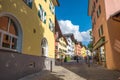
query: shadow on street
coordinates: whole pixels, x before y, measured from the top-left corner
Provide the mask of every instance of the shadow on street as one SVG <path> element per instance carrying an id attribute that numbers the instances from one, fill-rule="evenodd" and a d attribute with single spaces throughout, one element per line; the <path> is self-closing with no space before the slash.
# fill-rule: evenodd
<path id="1" fill-rule="evenodd" d="M 111 70 L 109 70 L 101 66 L 96 64 L 91 64 L 89 67 L 88 64 L 84 63 L 83 61 L 79 61 L 79 63 L 77 63 L 77 62 L 73 60 L 74 61 L 64 63 L 63 62 L 61 66 L 67 69 L 80 76 L 81 77 L 83 77 L 88 80 L 118 80 L 118 79 L 120 76 L 120 72 Z"/>

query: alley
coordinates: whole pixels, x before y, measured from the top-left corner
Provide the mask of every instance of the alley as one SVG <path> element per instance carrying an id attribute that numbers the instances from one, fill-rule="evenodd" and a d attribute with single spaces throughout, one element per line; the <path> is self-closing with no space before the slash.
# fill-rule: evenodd
<path id="1" fill-rule="evenodd" d="M 64 63 L 61 65 L 56 65 L 52 72 L 46 71 L 41 72 L 36 74 L 31 75 L 22 79 L 19 80 L 120 80 L 118 79 L 120 76 L 120 72 L 111 70 L 108 70 L 102 67 L 103 66 L 95 65 L 91 65 L 89 68 L 88 65 L 86 63 L 82 63 L 82 62 L 77 63 L 76 61 L 72 61 L 70 62 Z"/>

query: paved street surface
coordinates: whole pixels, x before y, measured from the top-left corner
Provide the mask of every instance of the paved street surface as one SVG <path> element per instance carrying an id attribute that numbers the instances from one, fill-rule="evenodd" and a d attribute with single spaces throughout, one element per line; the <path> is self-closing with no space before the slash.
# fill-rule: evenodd
<path id="1" fill-rule="evenodd" d="M 118 79 L 120 76 L 120 72 L 118 71 L 108 70 L 101 66 L 97 65 L 91 65 L 89 68 L 88 65 L 85 63 L 80 62 L 78 63 L 74 61 L 70 61 L 72 62 L 63 63 L 62 65 L 56 65 L 52 72 L 44 70 L 44 71 L 28 76 L 24 78 L 18 80 L 120 80 L 120 79 Z"/>

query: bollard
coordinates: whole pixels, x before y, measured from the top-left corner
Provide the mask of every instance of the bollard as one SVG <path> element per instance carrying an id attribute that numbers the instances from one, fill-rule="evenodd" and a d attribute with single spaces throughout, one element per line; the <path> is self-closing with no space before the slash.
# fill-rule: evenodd
<path id="1" fill-rule="evenodd" d="M 50 70 L 52 73 L 52 61 L 50 61 Z"/>

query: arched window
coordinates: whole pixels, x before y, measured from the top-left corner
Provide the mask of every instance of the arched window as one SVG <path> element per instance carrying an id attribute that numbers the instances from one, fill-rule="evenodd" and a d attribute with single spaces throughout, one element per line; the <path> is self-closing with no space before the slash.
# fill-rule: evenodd
<path id="1" fill-rule="evenodd" d="M 6 16 L 2 16 L 1 18 L 0 16 L 0 49 L 4 49 L 16 51 L 20 51 L 20 47 L 19 49 L 18 45 L 19 47 L 18 42 L 22 42 L 17 39 L 19 39 L 18 32 L 19 32 L 17 28 L 16 24 L 12 19 L 12 18 Z"/>
<path id="2" fill-rule="evenodd" d="M 42 56 L 44 56 L 48 57 L 48 43 L 46 38 L 43 38 L 41 42 L 42 50 Z"/>

